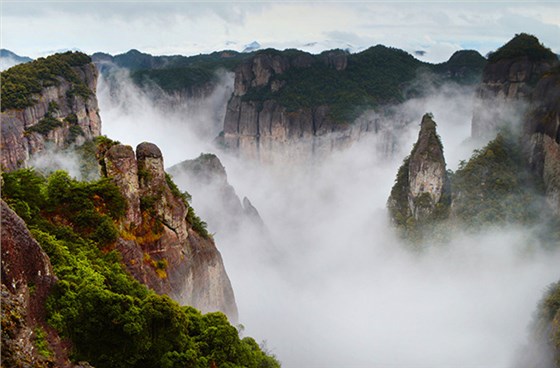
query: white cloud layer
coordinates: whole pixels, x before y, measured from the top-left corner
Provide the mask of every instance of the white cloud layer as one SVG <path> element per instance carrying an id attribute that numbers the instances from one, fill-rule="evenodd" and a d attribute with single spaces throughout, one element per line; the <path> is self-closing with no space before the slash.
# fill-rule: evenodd
<path id="1" fill-rule="evenodd" d="M 327 154 L 312 163 L 283 159 L 270 166 L 217 151 L 227 171 L 229 180 L 241 197 L 247 196 L 259 211 L 269 231 L 269 237 L 244 227 L 239 231 L 222 229 L 214 236 L 234 288 L 245 334 L 265 341 L 286 368 L 311 367 L 324 368 L 347 367 L 430 368 L 512 367 L 527 339 L 527 329 L 538 302 L 548 284 L 558 279 L 559 249 L 545 251 L 534 236 L 535 229 L 520 227 L 498 228 L 475 234 L 459 232 L 452 234 L 449 244 L 428 247 L 422 253 L 411 249 L 398 240 L 389 224 L 385 207 L 398 168 L 417 138 L 419 121 L 426 111 L 434 112 L 450 168 L 456 168 L 458 161 L 471 155 L 462 143 L 469 137 L 474 90 L 445 84 L 442 88 L 430 88 L 428 96 L 411 100 L 395 107 L 408 124 L 394 124 L 399 145 L 392 156 L 383 155 L 386 135 L 372 133 L 346 149 Z M 227 79 L 208 101 L 191 101 L 181 109 L 171 110 L 157 105 L 149 95 L 141 94 L 124 79 L 118 92 L 110 96 L 106 85 L 99 89 L 104 132 L 127 143 L 135 143 L 138 139 L 155 141 L 162 150 L 168 166 L 180 160 L 197 157 L 201 150 L 214 150 L 209 142 L 217 130 L 199 131 L 201 125 L 219 129 L 209 111 L 217 110 L 220 92 L 232 82 Z M 193 193 L 194 208 L 216 205 L 216 193 Z M 232 221 L 224 213 L 221 221 Z"/>
<path id="2" fill-rule="evenodd" d="M 427 51 L 422 60 L 434 62 L 446 61 L 456 49 L 474 48 L 484 54 L 497 48 L 518 33 L 525 32 L 533 34 L 554 51 L 560 53 L 560 6 L 555 2 L 296 2 L 196 2 L 184 1 L 162 2 L 132 1 L 128 2 L 46 1 L 28 2 L 2 1 L 2 46 L 17 53 L 37 57 L 54 50 L 75 47 L 89 53 L 104 51 L 114 54 L 125 52 L 132 48 L 156 54 L 182 54 L 189 55 L 230 48 L 241 51 L 246 44 L 256 40 L 264 47 L 286 48 L 293 47 L 316 52 L 333 47 L 350 48 L 357 51 L 379 43 L 413 52 L 417 50 Z"/>

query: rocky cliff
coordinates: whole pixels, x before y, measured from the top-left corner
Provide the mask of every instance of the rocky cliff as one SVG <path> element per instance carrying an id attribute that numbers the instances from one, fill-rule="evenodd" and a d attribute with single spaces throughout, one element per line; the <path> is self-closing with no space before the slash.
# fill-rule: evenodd
<path id="1" fill-rule="evenodd" d="M 164 170 L 163 157 L 158 147 L 153 144 L 144 142 L 137 146 L 135 154 L 131 147 L 118 144 L 113 145 L 104 154 L 103 162 L 106 175 L 116 183 L 127 202 L 126 216 L 121 225 L 124 236 L 118 240 L 117 246 L 128 269 L 135 278 L 161 294 L 167 294 L 183 305 L 191 305 L 205 312 L 218 310 L 227 314 L 231 320 L 237 321 L 237 309 L 232 288 L 221 258 L 212 238 L 202 226 L 184 197 Z"/>
<path id="2" fill-rule="evenodd" d="M 547 201 L 556 214 L 560 216 L 560 67 L 556 67 L 543 75 L 533 91 L 529 110 L 524 126 L 525 144 L 529 165 L 536 174 L 543 179 Z"/>
<path id="3" fill-rule="evenodd" d="M 230 149 L 238 150 L 243 154 L 253 157 L 259 157 L 260 151 L 269 152 L 291 141 L 302 140 L 308 140 L 313 141 L 313 137 L 339 130 L 343 130 L 344 126 L 335 124 L 329 113 L 329 106 L 325 104 L 311 107 L 291 108 L 281 103 L 271 95 L 279 93 L 287 84 L 284 77 L 288 71 L 308 69 L 317 62 L 316 58 L 310 54 L 295 51 L 291 54 L 270 51 L 260 53 L 244 62 L 236 69 L 233 95 L 228 103 L 224 120 L 223 135 L 219 137 L 219 143 Z M 336 71 L 345 70 L 347 63 L 347 56 L 342 52 L 331 51 L 323 54 L 320 61 L 323 65 Z M 270 98 L 257 96 L 255 94 L 270 95 Z"/>
<path id="4" fill-rule="evenodd" d="M 169 168 L 169 172 L 181 188 L 187 188 L 197 201 L 197 209 L 203 217 L 207 219 L 212 230 L 220 233 L 238 229 L 246 222 L 264 229 L 264 224 L 257 210 L 246 197 L 241 201 L 233 186 L 229 184 L 226 171 L 224 167 L 217 156 L 213 154 L 201 154 L 198 158 L 191 160 L 186 160 Z"/>
<path id="5" fill-rule="evenodd" d="M 528 101 L 536 84 L 543 74 L 559 63 L 556 55 L 539 43 L 536 37 L 525 34 L 521 34 L 516 36 L 490 56 L 488 62 L 483 71 L 482 81 L 477 90 L 477 98 L 474 109 L 472 123 L 472 136 L 476 138 L 492 138 L 500 127 L 510 124 L 514 120 L 523 115 Z"/>
<path id="6" fill-rule="evenodd" d="M 422 119 L 418 139 L 412 150 L 410 156 L 406 158 L 397 175 L 396 182 L 392 189 L 388 202 L 391 219 L 397 226 L 406 228 L 415 224 L 424 222 L 430 219 L 449 204 L 449 180 L 447 176 L 446 167 L 441 140 L 437 134 L 435 122 L 430 114 L 425 114 Z"/>
<path id="7" fill-rule="evenodd" d="M 472 123 L 472 136 L 476 138 L 492 138 L 500 128 L 519 130 L 523 137 L 523 143 L 529 167 L 543 180 L 549 204 L 556 213 L 560 213 L 560 135 L 559 120 L 560 104 L 559 61 L 556 55 L 539 43 L 536 37 L 520 33 L 490 56 L 489 61 L 484 70 L 482 82 L 477 93 L 478 101 L 475 105 Z"/>
<path id="8" fill-rule="evenodd" d="M 31 156 L 44 150 L 48 147 L 65 148 L 72 144 L 79 144 L 100 134 L 101 126 L 97 101 L 95 94 L 98 74 L 89 57 L 80 53 L 67 53 L 54 55 L 16 66 L 2 73 L 1 150 L 2 154 L 0 163 L 3 169 L 8 171 L 27 166 Z"/>
<path id="9" fill-rule="evenodd" d="M 269 162 L 271 154 L 288 151 L 309 156 L 317 156 L 353 141 L 366 133 L 377 130 L 375 119 L 367 119 L 373 115 L 382 116 L 389 106 L 394 106 L 412 96 L 422 95 L 426 90 L 418 87 L 414 80 L 421 74 L 430 74 L 430 79 L 442 82 L 450 80 L 463 84 L 471 84 L 478 79 L 482 65 L 487 61 L 475 51 L 459 51 L 448 62 L 436 65 L 421 62 L 402 50 L 377 45 L 357 54 L 349 54 L 341 50 L 326 51 L 316 56 L 296 50 L 263 50 L 244 61 L 236 68 L 233 94 L 228 103 L 222 133 L 217 141 L 222 145 L 243 155 Z"/>
<path id="10" fill-rule="evenodd" d="M 45 302 L 56 280 L 49 258 L 28 230 L 24 221 L 1 200 L 1 242 L 2 258 L 1 262 L 2 290 L 2 366 L 9 367 L 71 367 L 64 345 L 54 330 L 46 324 Z"/>

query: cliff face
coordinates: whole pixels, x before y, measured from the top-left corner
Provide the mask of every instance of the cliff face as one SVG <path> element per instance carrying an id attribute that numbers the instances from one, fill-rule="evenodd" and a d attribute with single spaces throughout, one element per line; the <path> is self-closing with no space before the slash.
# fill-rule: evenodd
<path id="1" fill-rule="evenodd" d="M 45 357 L 39 354 L 35 342 L 37 338 L 37 328 L 45 329 L 49 332 L 48 341 L 49 345 L 61 345 L 60 340 L 45 322 L 45 302 L 52 288 L 56 281 L 49 258 L 32 236 L 23 220 L 2 201 L 0 201 L 1 210 L 2 292 L 2 365 L 13 367 L 47 367 L 51 366 L 68 367 L 69 363 L 65 354 L 59 354 L 60 350 L 56 349 L 54 357 Z"/>
<path id="2" fill-rule="evenodd" d="M 472 122 L 472 136 L 476 138 L 490 138 L 494 136 L 500 126 L 507 124 L 514 116 L 521 116 L 524 112 L 524 104 L 530 97 L 537 82 L 544 73 L 559 63 L 556 56 L 542 46 L 536 38 L 532 36 L 522 34 L 517 36 L 497 51 L 489 60 L 483 71 L 482 81 L 477 91 L 477 99 L 475 104 Z"/>
<path id="3" fill-rule="evenodd" d="M 228 182 L 226 170 L 216 155 L 212 154 L 201 154 L 198 158 L 191 160 L 186 160 L 168 169 L 180 187 L 187 188 L 197 201 L 197 209 L 204 219 L 208 219 L 211 229 L 219 233 L 231 230 L 238 230 L 246 221 L 263 229 L 264 225 L 257 210 L 246 197 L 241 201 L 234 189 Z"/>
<path id="4" fill-rule="evenodd" d="M 443 148 L 436 130 L 436 125 L 430 114 L 425 114 L 422 120 L 418 139 L 409 157 L 405 161 L 399 170 L 396 182 L 391 192 L 388 202 L 389 211 L 393 222 L 399 226 L 406 226 L 411 222 L 423 222 L 435 214 L 437 207 L 445 205 L 446 195 L 449 191 L 449 181 L 447 176 L 445 160 L 443 154 Z"/>
<path id="5" fill-rule="evenodd" d="M 300 53 L 293 57 L 277 53 L 261 53 L 252 58 L 247 60 L 236 70 L 233 94 L 227 106 L 224 124 L 223 136 L 219 137 L 219 142 L 228 148 L 237 150 L 247 156 L 257 158 L 262 150 L 265 154 L 291 141 L 304 140 L 311 140 L 315 137 L 331 132 L 344 130 L 347 126 L 336 124 L 329 115 L 329 109 L 327 105 L 289 110 L 274 99 L 270 99 L 260 102 L 245 98 L 246 94 L 251 90 L 261 93 L 275 93 L 282 89 L 286 83 L 281 76 L 288 71 L 296 69 L 309 69 L 315 61 L 311 54 Z M 322 62 L 327 66 L 338 71 L 345 70 L 347 63 L 346 53 L 331 51 L 321 55 Z"/>
<path id="6" fill-rule="evenodd" d="M 114 145 L 106 153 L 104 159 L 107 176 L 115 182 L 127 200 L 128 208 L 122 225 L 125 236 L 118 240 L 117 247 L 123 256 L 127 268 L 135 278 L 161 294 L 165 293 L 183 305 L 191 305 L 205 312 L 218 310 L 227 314 L 231 320 L 237 321 L 237 309 L 232 288 L 224 267 L 221 256 L 210 236 L 193 227 L 193 223 L 188 220 L 193 215 L 190 208 L 164 171 L 162 154 L 158 147 L 153 144 L 144 142 L 137 146 L 136 155 L 130 146 Z"/>
<path id="7" fill-rule="evenodd" d="M 79 144 L 100 134 L 101 128 L 97 99 L 95 95 L 98 73 L 92 62 L 77 66 L 69 66 L 72 74 L 58 75 L 37 93 L 33 93 L 31 97 L 33 103 L 28 107 L 3 109 L 1 116 L 1 144 L 2 154 L 0 163 L 4 170 L 9 171 L 28 166 L 29 159 L 33 155 L 44 150 L 48 147 L 65 148 L 74 143 Z M 16 67 L 28 67 L 43 62 L 40 60 Z"/>
<path id="8" fill-rule="evenodd" d="M 529 166 L 538 176 L 542 178 L 545 186 L 547 201 L 556 214 L 560 215 L 560 68 L 558 67 L 547 73 L 540 79 L 533 92 L 529 111 L 525 124 L 525 145 L 528 155 Z"/>
<path id="9" fill-rule="evenodd" d="M 477 93 L 478 100 L 474 109 L 472 124 L 472 136 L 476 138 L 494 136 L 499 128 L 504 126 L 511 128 L 511 120 L 521 116 L 521 132 L 529 166 L 544 182 L 547 200 L 554 211 L 560 214 L 560 124 L 559 120 L 560 106 L 560 83 L 559 62 L 557 56 L 540 44 L 536 37 L 524 34 L 515 37 L 491 56 L 483 74 L 483 79 Z"/>
<path id="10" fill-rule="evenodd" d="M 218 138 L 218 143 L 247 157 L 254 158 L 267 162 L 287 151 L 305 156 L 318 157 L 334 148 L 343 147 L 369 132 L 378 130 L 376 120 L 366 118 L 376 114 L 387 119 L 386 112 L 410 96 L 422 95 L 425 91 L 416 87 L 417 83 L 412 83 L 418 76 L 427 74 L 442 82 L 452 80 L 462 84 L 472 84 L 479 81 L 480 71 L 486 60 L 476 52 L 458 52 L 448 62 L 436 65 L 424 63 L 403 51 L 378 45 L 356 54 L 348 54 L 341 50 L 333 50 L 314 55 L 295 50 L 261 50 L 236 68 L 233 94 L 227 105 L 222 134 Z"/>

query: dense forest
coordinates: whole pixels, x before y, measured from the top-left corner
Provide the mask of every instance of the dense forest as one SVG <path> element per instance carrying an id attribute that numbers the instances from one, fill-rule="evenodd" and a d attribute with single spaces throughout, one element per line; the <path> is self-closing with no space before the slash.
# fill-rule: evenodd
<path id="1" fill-rule="evenodd" d="M 157 295 L 135 280 L 123 267 L 119 253 L 114 248 L 114 241 L 121 235 L 117 226 L 125 211 L 126 203 L 116 186 L 106 178 L 90 182 L 74 180 L 63 170 L 45 176 L 32 169 L 22 169 L 3 174 L 3 199 L 25 220 L 33 235 L 48 254 L 58 280 L 47 302 L 47 320 L 62 336 L 71 340 L 74 347 L 73 360 L 86 360 L 99 367 L 206 367 L 210 366 L 231 367 L 279 367 L 277 360 L 263 352 L 255 340 L 249 337 L 241 338 L 236 327 L 231 325 L 224 314 L 217 312 L 204 315 L 192 307 L 179 305 L 165 295 Z M 52 355 L 39 332 L 36 343 L 45 357 Z M 158 262 L 153 265 L 165 277 L 166 262 Z"/>

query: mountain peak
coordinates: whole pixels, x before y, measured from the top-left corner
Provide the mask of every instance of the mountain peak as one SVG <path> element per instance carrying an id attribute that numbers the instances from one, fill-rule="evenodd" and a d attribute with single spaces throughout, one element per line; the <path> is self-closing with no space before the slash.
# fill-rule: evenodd
<path id="1" fill-rule="evenodd" d="M 246 53 L 247 53 L 255 51 L 261 48 L 261 45 L 256 41 L 254 41 L 246 45 L 245 46 L 244 50 L 241 52 Z"/>
<path id="2" fill-rule="evenodd" d="M 494 52 L 490 54 L 488 60 L 491 62 L 496 62 L 503 59 L 511 59 L 521 57 L 527 57 L 532 61 L 551 61 L 558 60 L 558 57 L 548 48 L 541 44 L 537 37 L 526 33 L 521 33 L 516 35 L 511 40 Z"/>

